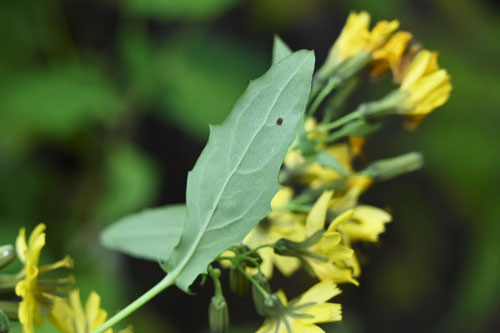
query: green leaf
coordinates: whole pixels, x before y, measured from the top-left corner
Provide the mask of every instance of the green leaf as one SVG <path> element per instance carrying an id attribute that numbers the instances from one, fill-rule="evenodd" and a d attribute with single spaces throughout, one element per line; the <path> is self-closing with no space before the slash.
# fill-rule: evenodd
<path id="1" fill-rule="evenodd" d="M 272 64 L 275 64 L 288 56 L 292 54 L 292 51 L 288 46 L 281 38 L 276 35 L 274 38 L 273 51 L 272 60 Z"/>
<path id="2" fill-rule="evenodd" d="M 186 215 L 186 207 L 182 204 L 177 204 L 164 207 L 146 210 L 142 212 L 128 216 L 120 220 L 109 227 L 101 234 L 101 241 L 104 246 L 139 258 L 153 260 L 165 260 L 169 257 L 180 238 Z"/>
<path id="3" fill-rule="evenodd" d="M 299 51 L 276 64 L 261 78 L 252 82 L 244 94 L 235 105 L 232 112 L 222 125 L 211 127 L 211 133 L 207 145 L 201 154 L 193 170 L 189 173 L 187 185 L 187 218 L 180 242 L 165 265 L 166 270 L 175 276 L 177 286 L 186 291 L 199 274 L 206 272 L 206 267 L 219 254 L 232 245 L 241 242 L 246 235 L 270 210 L 270 201 L 279 188 L 278 174 L 288 147 L 294 138 L 297 125 L 304 113 L 310 90 L 315 55 L 309 51 Z"/>

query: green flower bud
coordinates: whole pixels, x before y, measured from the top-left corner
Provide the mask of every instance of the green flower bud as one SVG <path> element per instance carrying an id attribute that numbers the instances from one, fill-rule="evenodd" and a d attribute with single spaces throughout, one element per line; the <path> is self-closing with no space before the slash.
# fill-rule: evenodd
<path id="1" fill-rule="evenodd" d="M 245 296 L 248 294 L 249 286 L 249 282 L 245 275 L 238 269 L 234 267 L 231 267 L 230 272 L 230 278 L 229 280 L 230 284 L 230 288 L 233 292 L 239 296 Z"/>
<path id="2" fill-rule="evenodd" d="M 221 295 L 217 295 L 212 297 L 211 302 L 209 306 L 209 324 L 211 333 L 227 333 L 229 328 L 229 314 L 227 304 L 225 298 Z"/>
<path id="3" fill-rule="evenodd" d="M 0 309 L 0 333 L 9 333 L 10 331 L 9 319 L 8 318 L 6 314 Z"/>
<path id="4" fill-rule="evenodd" d="M 317 254 L 310 251 L 309 249 L 320 240 L 324 232 L 325 231 L 321 230 L 312 235 L 308 238 L 302 242 L 296 242 L 286 239 L 280 239 L 275 245 L 275 252 L 280 255 L 287 256 L 296 257 L 302 259 L 306 257 L 313 258 L 319 260 L 327 260 L 322 256 Z"/>
<path id="5" fill-rule="evenodd" d="M 414 171 L 420 169 L 423 165 L 423 158 L 421 154 L 416 152 L 412 152 L 394 158 L 386 159 L 377 161 L 369 165 L 362 173 L 376 180 L 380 181 L 384 181 L 406 173 Z"/>
<path id="6" fill-rule="evenodd" d="M 2 245 L 4 246 L 0 246 L 0 270 L 7 266 L 8 265 L 14 260 L 16 256 L 14 248 L 12 245 Z"/>
<path id="7" fill-rule="evenodd" d="M 265 304 L 266 298 L 258 288 L 254 285 L 252 285 L 252 296 L 257 313 L 262 316 L 266 316 L 266 308 Z M 266 277 L 261 273 L 259 273 L 253 276 L 254 279 L 259 285 L 261 287 L 270 294 L 271 293 L 271 289 L 268 282 Z"/>

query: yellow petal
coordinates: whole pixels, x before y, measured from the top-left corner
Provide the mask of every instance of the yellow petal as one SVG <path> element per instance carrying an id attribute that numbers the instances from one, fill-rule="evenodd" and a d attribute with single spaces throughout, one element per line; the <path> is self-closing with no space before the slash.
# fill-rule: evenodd
<path id="1" fill-rule="evenodd" d="M 104 323 L 107 317 L 107 312 L 101 309 L 101 297 L 94 291 L 92 291 L 87 299 L 85 311 L 86 312 L 87 322 L 89 326 L 91 331 L 92 331 Z"/>
<path id="2" fill-rule="evenodd" d="M 299 269 L 301 265 L 300 260 L 294 257 L 281 256 L 276 254 L 274 256 L 274 262 L 276 266 L 284 276 L 289 277 Z"/>
<path id="3" fill-rule="evenodd" d="M 306 318 L 300 319 L 300 322 L 309 324 L 330 322 L 343 320 L 342 319 L 341 304 L 333 303 L 321 303 L 323 304 L 318 304 L 304 310 L 302 313 L 312 315 L 312 318 Z"/>
<path id="4" fill-rule="evenodd" d="M 266 319 L 261 327 L 260 327 L 256 333 L 275 333 L 277 328 L 277 322 L 273 320 L 269 319 Z M 282 332 L 277 331 L 280 333 Z"/>
<path id="5" fill-rule="evenodd" d="M 352 157 L 350 149 L 348 144 L 341 143 L 343 144 L 337 144 L 328 146 L 325 150 L 328 153 L 336 159 L 344 169 L 348 172 L 352 172 Z"/>
<path id="6" fill-rule="evenodd" d="M 306 260 L 309 264 L 318 278 L 322 281 L 329 281 L 337 283 L 352 283 L 357 286 L 360 283 L 354 279 L 351 269 L 347 268 L 342 268 L 330 262 L 324 262 L 316 260 Z"/>
<path id="7" fill-rule="evenodd" d="M 372 30 L 369 38 L 366 45 L 365 45 L 364 49 L 368 51 L 373 51 L 382 46 L 383 46 L 392 34 L 399 26 L 399 21 L 394 20 L 392 21 L 382 21 L 378 22 Z"/>
<path id="8" fill-rule="evenodd" d="M 273 273 L 273 259 L 275 255 L 273 249 L 268 247 L 266 247 L 259 250 L 258 249 L 258 253 L 262 259 L 262 263 L 260 267 L 262 272 L 268 279 L 272 277 Z"/>
<path id="9" fill-rule="evenodd" d="M 279 291 L 275 293 L 276 295 L 285 307 L 286 306 L 288 305 L 288 301 L 286 295 L 283 290 L 279 290 Z"/>
<path id="10" fill-rule="evenodd" d="M 379 235 L 385 231 L 385 224 L 391 221 L 392 219 L 391 215 L 381 209 L 375 207 L 362 205 L 364 206 L 357 206 L 354 210 L 353 220 L 340 226 L 340 230 L 348 236 L 351 241 L 367 241 L 374 242 L 378 241 Z"/>
<path id="11" fill-rule="evenodd" d="M 87 322 L 85 314 L 83 308 L 81 304 L 80 295 L 80 293 L 78 289 L 77 289 L 70 292 L 69 297 L 70 305 L 74 312 L 74 316 L 73 321 L 77 332 L 85 332 L 85 330 L 87 326 Z"/>
<path id="12" fill-rule="evenodd" d="M 334 231 L 341 225 L 350 220 L 351 220 L 354 215 L 354 210 L 352 209 L 350 209 L 335 218 L 330 224 L 327 230 L 328 232 L 333 231 Z"/>
<path id="13" fill-rule="evenodd" d="M 26 230 L 23 226 L 20 230 L 18 235 L 16 239 L 16 249 L 17 255 L 21 262 L 24 263 L 26 262 L 26 254 L 28 247 L 26 241 Z"/>
<path id="14" fill-rule="evenodd" d="M 73 311 L 66 301 L 56 296 L 53 300 L 53 304 L 50 311 L 49 316 L 49 320 L 57 329 L 63 333 L 75 333 L 74 328 L 73 318 L 74 316 Z"/>
<path id="15" fill-rule="evenodd" d="M 271 202 L 271 206 L 272 210 L 277 210 L 281 207 L 285 205 L 290 201 L 293 196 L 293 189 L 289 187 L 282 187 L 275 195 L 272 200 Z"/>
<path id="16" fill-rule="evenodd" d="M 410 88 L 412 84 L 426 73 L 428 65 L 432 60 L 433 54 L 427 50 L 423 50 L 418 53 L 413 61 L 410 65 L 404 77 L 401 85 L 401 89 L 406 90 Z"/>
<path id="17" fill-rule="evenodd" d="M 316 232 L 323 229 L 325 224 L 326 216 L 327 212 L 328 204 L 333 194 L 333 191 L 324 191 L 320 198 L 316 202 L 312 208 L 306 219 L 306 226 L 307 236 L 311 236 Z"/>
<path id="18" fill-rule="evenodd" d="M 325 333 L 325 331 L 319 327 L 315 325 L 302 323 L 303 321 L 298 319 L 292 320 L 290 323 L 291 328 L 293 333 Z"/>
<path id="19" fill-rule="evenodd" d="M 18 314 L 19 320 L 22 325 L 23 333 L 34 333 L 34 321 L 35 313 L 37 305 L 34 296 L 28 292 L 19 305 Z"/>
<path id="20" fill-rule="evenodd" d="M 303 294 L 300 297 L 298 304 L 314 303 L 318 304 L 323 303 L 327 301 L 333 297 L 342 293 L 335 283 L 331 281 L 323 281 L 316 284 Z"/>

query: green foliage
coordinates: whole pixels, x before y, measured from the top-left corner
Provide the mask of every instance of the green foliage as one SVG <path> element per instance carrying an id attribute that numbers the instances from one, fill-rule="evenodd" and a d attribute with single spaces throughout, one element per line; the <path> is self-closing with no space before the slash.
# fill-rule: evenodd
<path id="1" fill-rule="evenodd" d="M 110 152 L 106 162 L 104 193 L 97 205 L 97 210 L 96 214 L 102 221 L 109 221 L 142 208 L 149 204 L 153 199 L 157 189 L 157 182 L 158 176 L 156 170 L 151 161 L 146 158 L 143 154 L 132 146 L 125 145 L 117 148 Z"/>
<path id="2" fill-rule="evenodd" d="M 107 247 L 140 258 L 152 260 L 166 260 L 170 255 L 180 238 L 186 215 L 186 206 L 178 204 L 144 211 L 139 213 L 128 216 L 118 221 L 103 232 L 101 236 L 102 243 Z"/>
<path id="3" fill-rule="evenodd" d="M 204 141 L 208 135 L 208 123 L 220 123 L 225 119 L 234 103 L 246 86 L 249 79 L 264 71 L 265 65 L 261 61 L 261 57 L 253 50 L 247 46 L 231 40 L 212 36 L 202 36 L 183 35 L 178 38 L 172 38 L 167 48 L 160 50 L 156 59 L 156 75 L 160 77 L 159 83 L 162 88 L 159 103 L 163 106 L 159 109 L 160 114 L 167 119 L 174 122 L 192 136 Z"/>
<path id="4" fill-rule="evenodd" d="M 165 266 L 168 271 L 180 272 L 175 282 L 181 289 L 186 290 L 200 273 L 205 272 L 208 264 L 220 253 L 232 245 L 241 241 L 254 225 L 270 211 L 270 201 L 279 188 L 278 181 L 278 173 L 288 147 L 295 135 L 295 129 L 304 112 L 309 92 L 314 64 L 313 52 L 299 51 L 273 66 L 263 77 L 251 83 L 244 95 L 238 101 L 228 119 L 221 125 L 212 127 L 208 143 L 188 177 L 187 192 L 187 218 L 180 242 Z"/>
<path id="5" fill-rule="evenodd" d="M 17 146 L 27 140 L 33 139 L 36 134 L 45 135 L 51 137 L 66 137 L 92 122 L 103 121 L 114 115 L 120 110 L 121 104 L 116 94 L 106 82 L 99 72 L 92 68 L 71 63 L 58 66 L 48 70 L 38 70 L 31 72 L 18 73 L 14 76 L 0 79 L 0 103 L 2 107 L 2 122 L 0 122 L 0 138 L 4 145 Z"/>
<path id="6" fill-rule="evenodd" d="M 125 0 L 125 8 L 128 12 L 136 14 L 157 17 L 162 17 L 174 19 L 204 19 L 216 15 L 240 2 L 240 0 L 165 0 Z"/>

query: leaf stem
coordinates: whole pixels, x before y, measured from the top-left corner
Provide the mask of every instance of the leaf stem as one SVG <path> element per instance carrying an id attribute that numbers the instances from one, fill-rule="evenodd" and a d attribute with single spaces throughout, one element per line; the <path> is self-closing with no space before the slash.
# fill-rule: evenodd
<path id="1" fill-rule="evenodd" d="M 144 294 L 131 303 L 126 307 L 109 319 L 102 325 L 91 333 L 101 333 L 110 328 L 117 323 L 126 317 L 146 303 L 161 292 L 170 286 L 174 284 L 178 274 L 174 274 L 174 271 L 166 276 L 157 284 Z"/>

